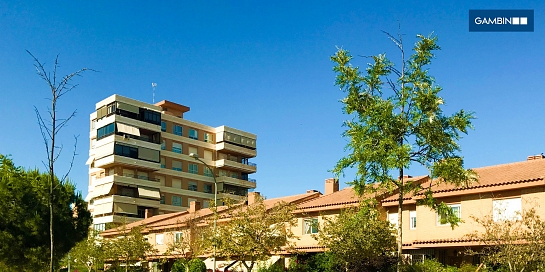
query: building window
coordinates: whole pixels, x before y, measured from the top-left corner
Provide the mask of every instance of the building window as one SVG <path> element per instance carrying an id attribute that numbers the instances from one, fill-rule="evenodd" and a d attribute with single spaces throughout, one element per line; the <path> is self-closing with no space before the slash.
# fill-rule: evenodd
<path id="1" fill-rule="evenodd" d="M 181 232 L 176 232 L 174 235 L 174 241 L 175 243 L 179 243 L 183 241 L 183 233 Z"/>
<path id="2" fill-rule="evenodd" d="M 156 234 L 156 244 L 159 245 L 163 245 L 164 243 L 164 234 Z"/>
<path id="3" fill-rule="evenodd" d="M 160 204 L 165 204 L 165 195 L 163 194 L 161 194 L 160 199 Z"/>
<path id="4" fill-rule="evenodd" d="M 116 103 L 114 102 L 115 103 L 111 103 L 107 105 L 107 115 L 109 115 L 115 113 L 116 109 Z"/>
<path id="5" fill-rule="evenodd" d="M 177 125 L 174 125 L 173 128 L 173 134 L 180 136 L 182 136 L 182 131 L 183 133 L 182 127 Z"/>
<path id="6" fill-rule="evenodd" d="M 304 234 L 314 234 L 318 233 L 318 219 L 316 218 L 311 218 L 309 219 L 304 219 Z"/>
<path id="7" fill-rule="evenodd" d="M 197 191 L 197 182 L 193 181 L 189 181 L 188 184 L 188 190 L 193 191 Z"/>
<path id="8" fill-rule="evenodd" d="M 163 139 L 161 143 L 161 150 L 166 150 L 166 143 L 164 139 Z"/>
<path id="9" fill-rule="evenodd" d="M 181 206 L 181 204 L 182 198 L 179 196 L 172 196 L 172 205 L 175 206 Z"/>
<path id="10" fill-rule="evenodd" d="M 522 208 L 521 197 L 518 198 L 493 200 L 493 220 L 496 222 L 501 221 L 522 220 Z"/>
<path id="11" fill-rule="evenodd" d="M 207 193 L 212 193 L 213 188 L 211 184 L 204 184 L 204 192 Z"/>
<path id="12" fill-rule="evenodd" d="M 138 149 L 134 147 L 127 146 L 116 144 L 115 143 L 114 150 L 114 154 L 126 157 L 134 158 L 138 159 Z"/>
<path id="13" fill-rule="evenodd" d="M 173 143 L 172 150 L 172 152 L 180 154 L 182 153 L 182 144 L 178 143 Z"/>
<path id="14" fill-rule="evenodd" d="M 397 227 L 398 223 L 398 213 L 388 213 L 388 220 L 393 227 Z"/>
<path id="15" fill-rule="evenodd" d="M 209 208 L 210 202 L 208 201 L 203 201 L 203 208 Z"/>
<path id="16" fill-rule="evenodd" d="M 165 158 L 164 157 L 160 158 L 161 169 L 162 168 L 166 168 L 166 165 Z"/>
<path id="17" fill-rule="evenodd" d="M 230 174 L 232 175 L 229 175 L 233 178 L 234 178 L 238 179 L 239 177 L 238 173 L 236 172 L 231 172 Z"/>
<path id="18" fill-rule="evenodd" d="M 161 123 L 161 114 L 157 112 L 145 109 L 143 111 L 143 121 L 146 122 L 157 125 L 160 125 Z"/>
<path id="19" fill-rule="evenodd" d="M 111 123 L 98 129 L 97 132 L 97 140 L 99 140 L 115 133 L 115 123 Z"/>
<path id="20" fill-rule="evenodd" d="M 197 130 L 191 129 L 190 128 L 189 134 L 189 138 L 193 139 L 198 140 L 198 134 Z"/>
<path id="21" fill-rule="evenodd" d="M 452 210 L 457 217 L 460 218 L 461 218 L 461 205 L 459 204 L 450 204 L 452 205 L 448 205 Z M 447 222 L 444 221 L 448 220 L 447 219 L 446 216 L 437 214 L 437 225 L 440 226 L 444 226 L 451 225 Z M 441 222 L 444 222 L 444 224 Z"/>
<path id="22" fill-rule="evenodd" d="M 198 165 L 196 164 L 189 163 L 189 173 L 198 174 Z"/>
<path id="23" fill-rule="evenodd" d="M 207 142 L 212 143 L 212 135 L 209 133 L 204 133 L 204 142 Z"/>
<path id="24" fill-rule="evenodd" d="M 165 121 L 161 121 L 161 130 L 162 132 L 166 132 L 166 122 Z"/>
<path id="25" fill-rule="evenodd" d="M 410 213 L 410 229 L 416 229 L 416 221 L 417 223 L 416 215 L 416 211 L 412 211 L 408 212 Z"/>
<path id="26" fill-rule="evenodd" d="M 172 161 L 172 170 L 181 171 L 182 171 L 182 163 L 179 161 Z"/>
<path id="27" fill-rule="evenodd" d="M 93 229 L 97 231 L 101 232 L 99 231 L 104 231 L 106 228 L 105 229 L 106 225 L 105 223 L 101 223 L 99 224 L 94 224 L 93 228 L 95 228 Z"/>
<path id="28" fill-rule="evenodd" d="M 204 175 L 206 176 L 213 177 L 213 172 L 207 167 L 205 167 L 204 170 Z"/>

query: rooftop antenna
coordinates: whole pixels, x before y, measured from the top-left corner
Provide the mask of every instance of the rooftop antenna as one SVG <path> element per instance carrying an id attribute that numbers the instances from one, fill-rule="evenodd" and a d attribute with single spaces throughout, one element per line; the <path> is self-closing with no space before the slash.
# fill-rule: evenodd
<path id="1" fill-rule="evenodd" d="M 154 101 L 155 93 L 155 89 L 157 85 L 157 83 L 152 82 L 151 85 L 152 85 L 153 95 L 152 101 L 153 105 L 155 103 Z"/>

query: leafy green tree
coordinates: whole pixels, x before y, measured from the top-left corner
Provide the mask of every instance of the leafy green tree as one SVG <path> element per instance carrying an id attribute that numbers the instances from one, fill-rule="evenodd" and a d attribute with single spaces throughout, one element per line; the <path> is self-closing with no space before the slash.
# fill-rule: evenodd
<path id="1" fill-rule="evenodd" d="M 336 83 L 347 95 L 342 101 L 345 113 L 351 116 L 352 120 L 345 121 L 346 130 L 343 135 L 351 140 L 346 147 L 351 153 L 340 159 L 333 170 L 334 174 L 341 175 L 346 168 L 357 168 L 356 177 L 351 183 L 359 194 L 378 188 L 398 193 L 398 214 L 402 215 L 403 195 L 412 194 L 422 189 L 420 184 L 404 178 L 405 171 L 416 165 L 427 168 L 433 183 L 450 183 L 460 186 L 476 180 L 474 172 L 463 168 L 463 159 L 459 154 L 460 148 L 457 142 L 460 138 L 471 127 L 472 114 L 461 110 L 450 116 L 445 115 L 440 107 L 445 103 L 439 94 L 442 89 L 429 74 L 427 68 L 434 56 L 434 51 L 440 49 L 436 43 L 437 38 L 431 35 L 427 37 L 420 35 L 413 49 L 414 53 L 407 60 L 401 34 L 398 38 L 388 35 L 401 51 L 401 61 L 397 68 L 383 53 L 372 57 L 372 63 L 369 63 L 364 76 L 358 68 L 350 64 L 352 57 L 348 51 L 340 49 L 330 59 L 337 64 L 332 68 L 336 73 Z M 430 187 L 422 203 L 438 210 L 454 226 L 460 221 L 451 209 L 444 203 L 438 203 L 433 199 Z M 402 262 L 402 216 L 398 216 L 397 244 L 398 262 Z M 378 186 L 366 186 L 370 184 L 378 184 Z"/>
<path id="2" fill-rule="evenodd" d="M 114 263 L 114 267 L 119 265 L 119 262 L 123 262 L 125 267 L 125 272 L 129 271 L 129 267 L 139 261 L 145 260 L 146 256 L 156 253 L 157 251 L 148 241 L 146 237 L 141 233 L 145 226 L 137 226 L 133 227 L 129 230 L 125 221 L 118 229 L 119 235 L 114 238 L 105 239 L 105 251 L 109 259 L 112 259 Z"/>
<path id="3" fill-rule="evenodd" d="M 65 260 L 69 258 L 69 260 L 73 263 L 86 268 L 88 272 L 95 270 L 96 271 L 104 266 L 104 261 L 106 257 L 104 253 L 104 247 L 102 241 L 99 237 L 99 233 L 96 231 L 90 231 L 87 239 L 83 240 L 76 244 L 65 258 Z"/>
<path id="4" fill-rule="evenodd" d="M 392 265 L 392 256 L 389 254 L 395 250 L 396 243 L 394 234 L 391 229 L 389 222 L 381 219 L 379 211 L 376 208 L 376 202 L 371 200 L 362 203 L 357 209 L 351 208 L 344 210 L 336 217 L 323 217 L 325 222 L 319 226 L 320 230 L 316 236 L 320 244 L 326 247 L 334 257 L 335 262 L 340 263 L 345 271 L 388 271 Z M 395 264 L 395 258 L 393 260 Z"/>
<path id="5" fill-rule="evenodd" d="M 192 214 L 188 217 L 181 221 L 177 222 L 177 226 L 176 231 L 180 232 L 183 235 L 176 236 L 172 241 L 168 243 L 168 247 L 164 255 L 172 255 L 180 259 L 178 263 L 186 267 L 184 271 L 189 270 L 189 264 L 192 259 L 206 252 L 211 246 L 211 240 L 204 237 L 211 237 L 211 226 L 208 224 L 204 224 L 203 218 L 199 217 L 199 212 L 197 212 Z"/>
<path id="6" fill-rule="evenodd" d="M 521 214 L 519 218 L 514 218 L 507 220 L 494 220 L 493 216 L 488 216 L 481 218 L 473 217 L 476 223 L 482 227 L 483 231 L 476 231 L 467 236 L 478 241 L 486 247 L 480 252 L 472 252 L 475 254 L 479 253 L 481 257 L 481 261 L 490 266 L 495 266 L 499 265 L 511 272 L 534 271 L 545 271 L 545 221 L 537 213 L 533 208 Z"/>
<path id="7" fill-rule="evenodd" d="M 49 193 L 47 189 L 49 185 L 49 173 L 41 173 L 37 170 L 26 170 L 15 166 L 10 158 L 0 154 L 0 206 L 0 262 L 4 266 L 16 271 L 43 271 L 49 261 L 50 252 L 49 227 Z M 60 183 L 58 179 L 54 179 L 54 191 L 53 206 L 56 212 L 53 217 L 56 248 L 54 256 L 59 259 L 63 256 L 78 242 L 86 238 L 91 221 L 91 217 L 85 202 L 81 196 L 75 192 L 75 187 L 70 182 Z M 55 259 L 55 264 L 60 260 Z"/>
<path id="8" fill-rule="evenodd" d="M 228 203 L 229 207 L 224 215 L 220 220 L 225 222 L 218 226 L 215 241 L 217 245 L 217 252 L 219 256 L 223 256 L 229 259 L 240 261 L 245 267 L 247 271 L 251 272 L 256 262 L 267 260 L 272 253 L 291 246 L 290 239 L 294 238 L 294 234 L 291 231 L 291 227 L 297 223 L 293 213 L 295 206 L 288 203 L 282 202 L 276 204 L 272 207 L 267 207 L 261 198 L 251 205 L 244 205 L 240 204 L 234 205 Z"/>
<path id="9" fill-rule="evenodd" d="M 200 259 L 199 258 L 195 258 L 189 261 L 189 272 L 206 272 L 207 270 L 205 263 Z"/>

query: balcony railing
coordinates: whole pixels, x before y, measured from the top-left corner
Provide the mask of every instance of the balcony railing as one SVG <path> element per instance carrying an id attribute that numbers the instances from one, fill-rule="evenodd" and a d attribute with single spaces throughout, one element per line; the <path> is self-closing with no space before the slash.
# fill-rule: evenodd
<path id="1" fill-rule="evenodd" d="M 158 182 L 159 182 L 159 179 L 152 179 L 147 176 L 138 175 L 130 174 L 123 174 L 124 177 L 134 178 L 138 179 L 151 181 Z"/>

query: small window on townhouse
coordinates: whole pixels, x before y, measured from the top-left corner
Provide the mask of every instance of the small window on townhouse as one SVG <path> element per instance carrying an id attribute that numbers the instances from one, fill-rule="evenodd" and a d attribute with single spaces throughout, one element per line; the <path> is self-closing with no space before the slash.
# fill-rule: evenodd
<path id="1" fill-rule="evenodd" d="M 204 175 L 209 177 L 213 177 L 213 172 L 207 167 L 205 167 L 204 170 Z"/>
<path id="2" fill-rule="evenodd" d="M 156 234 L 156 244 L 159 245 L 163 245 L 164 243 L 164 234 Z"/>
<path id="3" fill-rule="evenodd" d="M 204 133 L 204 142 L 208 142 L 210 143 L 214 142 L 212 140 L 212 135 L 209 133 Z"/>
<path id="4" fill-rule="evenodd" d="M 163 194 L 161 194 L 160 199 L 160 204 L 165 204 L 165 195 Z"/>
<path id="5" fill-rule="evenodd" d="M 198 165 L 196 164 L 189 163 L 189 173 L 198 174 Z"/>
<path id="6" fill-rule="evenodd" d="M 461 218 L 461 204 L 451 204 L 447 206 L 449 206 L 457 217 L 460 218 Z M 437 225 L 440 226 L 449 226 L 451 225 L 447 222 L 446 221 L 447 219 L 445 215 L 441 215 L 437 214 Z"/>
<path id="7" fill-rule="evenodd" d="M 175 125 L 173 127 L 173 134 L 180 136 L 182 136 L 183 130 L 181 126 Z"/>
<path id="8" fill-rule="evenodd" d="M 302 220 L 304 221 L 303 228 L 304 226 L 304 234 L 314 234 L 318 233 L 318 218 L 310 218 Z"/>
<path id="9" fill-rule="evenodd" d="M 179 196 L 172 196 L 172 205 L 175 206 L 181 206 L 181 204 L 182 198 Z"/>
<path id="10" fill-rule="evenodd" d="M 397 227 L 398 223 L 398 213 L 388 213 L 388 220 L 393 227 Z"/>
<path id="11" fill-rule="evenodd" d="M 416 211 L 412 211 L 408 212 L 410 213 L 410 229 L 416 229 L 417 224 Z"/>
<path id="12" fill-rule="evenodd" d="M 173 143 L 172 148 L 172 152 L 180 154 L 182 153 L 182 144 L 178 143 Z"/>
<path id="13" fill-rule="evenodd" d="M 181 243 L 183 240 L 183 233 L 181 232 L 176 232 L 174 235 L 174 242 L 177 243 Z"/>
<path id="14" fill-rule="evenodd" d="M 161 121 L 161 131 L 166 132 L 166 122 L 165 121 Z"/>
<path id="15" fill-rule="evenodd" d="M 495 222 L 502 221 L 514 221 L 522 219 L 522 207 L 521 198 L 501 199 L 493 200 L 493 219 Z"/>
<path id="16" fill-rule="evenodd" d="M 189 181 L 188 184 L 188 190 L 193 191 L 197 191 L 197 182 L 193 181 Z"/>
<path id="17" fill-rule="evenodd" d="M 189 138 L 193 139 L 198 140 L 198 134 L 197 130 L 191 129 L 190 128 L 189 134 Z"/>

